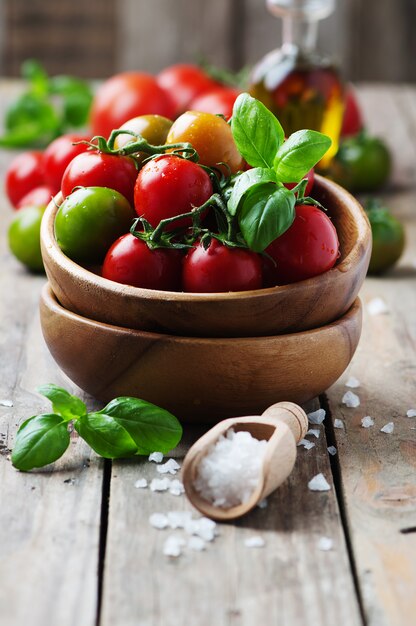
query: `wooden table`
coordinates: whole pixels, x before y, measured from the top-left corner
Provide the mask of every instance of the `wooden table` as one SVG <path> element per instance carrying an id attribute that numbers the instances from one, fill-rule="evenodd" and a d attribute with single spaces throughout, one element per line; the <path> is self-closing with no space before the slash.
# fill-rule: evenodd
<path id="1" fill-rule="evenodd" d="M 55 365 L 42 340 L 37 310 L 38 296 L 45 279 L 27 274 L 8 253 L 4 233 L 10 214 L 5 198 L 1 198 L 1 324 L 0 399 L 12 400 L 13 407 L 0 406 L 0 623 L 9 626 L 94 626 L 182 626 L 335 625 L 410 626 L 416 624 L 416 418 L 405 417 L 408 410 L 416 405 L 416 91 L 411 87 L 362 86 L 359 93 L 370 129 L 387 139 L 395 157 L 394 182 L 382 198 L 406 224 L 408 239 L 406 252 L 398 267 L 384 278 L 366 279 L 361 295 L 365 307 L 374 297 L 382 297 L 389 312 L 371 317 L 366 310 L 361 342 L 348 372 L 318 401 L 328 412 L 313 450 L 300 449 L 295 469 L 287 483 L 270 497 L 267 509 L 258 509 L 235 524 L 219 525 L 219 535 L 204 552 L 187 551 L 177 559 L 170 559 L 161 553 L 168 532 L 150 527 L 149 514 L 190 508 L 186 498 L 134 488 L 137 478 L 156 476 L 155 465 L 143 460 L 109 462 L 101 460 L 73 435 L 69 452 L 53 467 L 25 474 L 14 471 L 9 458 L 17 426 L 30 415 L 47 410 L 48 403 L 35 393 L 36 386 L 50 381 L 77 391 Z M 360 407 L 351 410 L 340 403 L 349 375 L 359 378 Z M 329 492 L 308 491 L 307 481 L 321 471 L 332 486 Z M 265 548 L 246 548 L 244 539 L 259 534 L 266 540 Z M 320 537 L 332 538 L 334 547 L 328 552 L 317 548 Z M 370 414 L 375 420 L 374 427 L 362 429 L 361 418 Z M 380 433 L 382 425 L 394 421 L 394 434 Z M 10 86 L 1 84 L 3 106 L 9 96 Z M 11 154 L 1 153 L 2 174 Z M 337 456 L 327 455 L 329 445 L 337 446 Z M 334 419 L 342 420 L 343 429 L 333 429 Z M 91 408 L 95 401 L 85 398 Z"/>

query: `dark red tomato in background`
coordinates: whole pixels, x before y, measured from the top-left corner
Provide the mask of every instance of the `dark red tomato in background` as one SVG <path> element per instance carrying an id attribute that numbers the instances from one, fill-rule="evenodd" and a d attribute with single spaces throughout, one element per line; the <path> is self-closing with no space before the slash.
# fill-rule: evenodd
<path id="1" fill-rule="evenodd" d="M 43 161 L 45 181 L 48 186 L 53 189 L 55 194 L 60 190 L 62 178 L 66 168 L 75 156 L 86 151 L 88 147 L 86 144 L 82 144 L 74 145 L 75 142 L 88 141 L 90 138 L 83 135 L 69 134 L 60 137 L 51 142 L 44 152 Z"/>
<path id="2" fill-rule="evenodd" d="M 26 194 L 19 202 L 16 207 L 18 209 L 29 206 L 46 207 L 54 196 L 56 192 L 46 185 L 41 185 L 43 186 L 36 187 Z"/>
<path id="3" fill-rule="evenodd" d="M 71 194 L 74 188 L 79 186 L 86 187 L 106 187 L 118 191 L 133 205 L 134 187 L 138 173 L 134 160 L 129 157 L 108 154 L 97 152 L 85 152 L 76 156 L 67 167 L 62 178 L 61 190 L 64 198 Z"/>
<path id="4" fill-rule="evenodd" d="M 118 128 L 125 122 L 134 117 L 149 114 L 156 114 L 172 119 L 175 113 L 175 106 L 170 96 L 158 83 L 152 75 L 142 72 L 125 72 L 113 76 L 99 87 L 93 100 L 90 118 L 93 134 L 108 137 L 112 130 Z"/>
<path id="5" fill-rule="evenodd" d="M 309 196 L 312 190 L 314 183 L 314 169 L 312 168 L 308 173 L 306 177 L 304 178 L 307 178 L 308 182 L 305 189 L 305 194 L 304 192 L 305 197 Z M 294 188 L 298 183 L 284 183 L 284 186 L 289 190 Z"/>
<path id="6" fill-rule="evenodd" d="M 335 263 L 339 255 L 339 243 L 335 227 L 325 212 L 314 206 L 300 205 L 295 207 L 296 215 L 293 223 L 287 231 L 268 246 L 265 251 L 276 263 L 275 268 L 270 261 L 265 260 L 265 281 L 267 285 L 279 285 L 300 281 L 320 274 L 330 269 Z"/>
<path id="7" fill-rule="evenodd" d="M 6 171 L 5 182 L 5 190 L 11 204 L 16 208 L 22 198 L 36 187 L 43 185 L 45 181 L 43 165 L 43 153 L 40 151 L 28 151 L 20 154 L 13 159 Z"/>
<path id="8" fill-rule="evenodd" d="M 345 107 L 341 133 L 341 137 L 353 136 L 359 133 L 363 129 L 364 125 L 361 111 L 353 88 L 350 85 L 347 89 L 345 97 Z"/>
<path id="9" fill-rule="evenodd" d="M 216 89 L 203 94 L 193 99 L 189 105 L 189 109 L 199 111 L 215 114 L 221 114 L 228 120 L 232 115 L 234 103 L 240 92 L 236 89 L 224 87 L 225 88 L 216 88 Z"/>
<path id="10" fill-rule="evenodd" d="M 231 248 L 224 245 L 216 239 L 212 239 L 207 250 L 201 243 L 190 250 L 183 261 L 182 283 L 184 292 L 208 293 L 253 290 L 262 288 L 262 264 L 261 257 L 252 251 L 240 248 Z"/>
<path id="11" fill-rule="evenodd" d="M 205 73 L 202 69 L 195 65 L 189 64 L 177 64 L 164 69 L 157 77 L 157 81 L 160 86 L 168 92 L 174 102 L 175 108 L 174 118 L 188 109 L 191 101 L 198 96 L 219 86 L 218 84 Z"/>
<path id="12" fill-rule="evenodd" d="M 179 250 L 159 248 L 151 250 L 145 242 L 129 233 L 120 237 L 110 248 L 104 260 L 102 271 L 103 277 L 116 282 L 142 288 L 174 291 L 179 290 L 181 283 L 181 267 L 182 255 Z"/>
<path id="13" fill-rule="evenodd" d="M 189 212 L 195 207 L 199 207 L 207 201 L 213 193 L 213 189 L 210 177 L 200 166 L 193 162 L 171 155 L 167 155 L 156 158 L 144 165 L 138 174 L 134 192 L 134 206 L 138 215 L 144 218 L 155 228 L 161 220 Z M 172 223 L 172 229 L 188 226 L 192 223 L 191 219 L 184 218 Z"/>

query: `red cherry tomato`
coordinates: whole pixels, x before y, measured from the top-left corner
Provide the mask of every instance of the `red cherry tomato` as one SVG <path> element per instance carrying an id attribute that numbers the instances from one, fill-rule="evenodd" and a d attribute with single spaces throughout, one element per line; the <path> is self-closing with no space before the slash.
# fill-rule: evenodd
<path id="1" fill-rule="evenodd" d="M 199 67 L 191 64 L 177 64 L 164 69 L 157 77 L 157 81 L 159 85 L 169 93 L 175 105 L 175 117 L 179 115 L 189 108 L 190 102 L 199 95 L 219 86 Z"/>
<path id="2" fill-rule="evenodd" d="M 110 248 L 104 260 L 102 271 L 102 277 L 117 282 L 143 288 L 175 291 L 180 288 L 181 278 L 181 266 L 182 254 L 177 250 L 160 248 L 151 250 L 145 242 L 129 233 L 120 237 Z"/>
<path id="3" fill-rule="evenodd" d="M 255 290 L 262 287 L 262 264 L 260 256 L 253 252 L 242 248 L 229 248 L 213 238 L 207 249 L 201 244 L 190 250 L 183 261 L 182 283 L 184 291 L 203 293 Z"/>
<path id="4" fill-rule="evenodd" d="M 49 187 L 53 189 L 53 196 L 60 190 L 62 178 L 66 168 L 75 156 L 86 151 L 88 147 L 86 144 L 82 144 L 74 145 L 75 142 L 88 141 L 90 138 L 82 135 L 68 134 L 60 137 L 51 142 L 44 152 L 43 161 L 45 177 L 45 181 Z"/>
<path id="5" fill-rule="evenodd" d="M 19 202 L 16 207 L 18 209 L 29 206 L 46 207 L 54 196 L 56 192 L 49 187 L 44 185 L 36 187 L 26 194 Z"/>
<path id="6" fill-rule="evenodd" d="M 276 262 L 276 266 L 271 268 L 271 262 L 266 262 L 267 272 L 267 277 L 266 281 L 268 285 L 285 284 L 302 280 L 318 275 L 330 269 L 335 263 L 339 255 L 339 243 L 335 228 L 328 216 L 316 206 L 298 205 L 294 222 L 286 232 L 271 243 L 266 249 L 266 253 Z"/>
<path id="7" fill-rule="evenodd" d="M 234 103 L 240 92 L 236 89 L 223 87 L 225 88 L 216 88 L 216 89 L 203 94 L 193 99 L 189 105 L 190 110 L 200 111 L 215 114 L 221 114 L 228 120 L 232 115 Z"/>
<path id="8" fill-rule="evenodd" d="M 97 152 L 85 152 L 76 156 L 69 164 L 66 169 L 62 178 L 61 190 L 64 198 L 71 194 L 74 188 L 79 186 L 86 187 L 106 187 L 117 191 L 123 195 L 133 205 L 134 187 L 138 173 L 134 160 L 129 157 L 125 157 Z"/>
<path id="9" fill-rule="evenodd" d="M 353 88 L 351 86 L 347 88 L 345 99 L 345 107 L 341 133 L 341 137 L 353 136 L 358 134 L 362 130 L 364 126 L 361 111 Z"/>
<path id="10" fill-rule="evenodd" d="M 171 155 L 157 157 L 145 164 L 138 174 L 134 192 L 134 206 L 138 215 L 145 218 L 154 228 L 163 219 L 189 212 L 195 207 L 199 207 L 207 201 L 213 193 L 213 189 L 210 177 L 200 166 L 193 162 Z M 178 228 L 190 225 L 193 220 L 185 218 L 174 222 L 171 228 Z"/>
<path id="11" fill-rule="evenodd" d="M 149 114 L 156 114 L 172 119 L 176 110 L 170 96 L 156 81 L 152 75 L 142 72 L 124 72 L 114 76 L 102 84 L 97 91 L 93 101 L 90 118 L 93 134 L 108 137 L 112 130 L 118 128 L 125 122 L 134 117 Z"/>
<path id="12" fill-rule="evenodd" d="M 309 196 L 312 190 L 314 183 L 314 169 L 312 168 L 308 173 L 305 178 L 307 178 L 308 182 L 305 189 L 305 197 Z M 284 186 L 288 189 L 292 189 L 299 183 L 285 183 Z"/>
<path id="13" fill-rule="evenodd" d="M 45 182 L 43 166 L 43 155 L 41 151 L 29 151 L 20 154 L 12 160 L 6 172 L 5 183 L 5 187 L 6 193 L 12 205 L 16 207 L 21 199 L 33 189 L 41 185 Z"/>

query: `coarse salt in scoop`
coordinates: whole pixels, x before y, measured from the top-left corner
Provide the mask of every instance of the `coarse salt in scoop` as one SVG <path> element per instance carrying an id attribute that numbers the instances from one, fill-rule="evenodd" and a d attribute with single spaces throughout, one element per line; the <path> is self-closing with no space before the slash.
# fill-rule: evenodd
<path id="1" fill-rule="evenodd" d="M 240 517 L 255 507 L 274 490 L 283 483 L 292 471 L 296 457 L 296 444 L 305 436 L 308 424 L 306 413 L 297 405 L 289 402 L 280 402 L 268 408 L 262 415 L 231 418 L 220 422 L 201 437 L 191 448 L 186 455 L 182 468 L 182 475 L 186 494 L 193 505 L 206 516 L 218 520 L 229 520 Z"/>

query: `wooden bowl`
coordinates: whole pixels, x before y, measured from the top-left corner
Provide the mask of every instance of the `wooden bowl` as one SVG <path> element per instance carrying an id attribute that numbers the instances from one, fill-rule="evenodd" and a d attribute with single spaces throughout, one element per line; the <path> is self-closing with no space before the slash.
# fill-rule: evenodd
<path id="1" fill-rule="evenodd" d="M 56 243 L 54 232 L 54 221 L 60 196 L 50 203 L 45 213 L 41 229 L 42 254 L 47 275 L 53 290 L 59 301 L 65 308 L 95 320 L 128 328 L 190 336 L 226 337 L 265 336 L 316 328 L 337 319 L 350 308 L 356 297 L 367 272 L 371 251 L 371 230 L 367 219 L 359 203 L 345 190 L 332 182 L 317 176 L 313 194 L 327 207 L 339 236 L 342 257 L 333 269 L 317 277 L 289 285 L 247 292 L 208 294 L 193 294 L 144 289 L 119 284 L 103 278 L 77 264 L 64 255 Z"/>
<path id="2" fill-rule="evenodd" d="M 211 423 L 230 416 L 260 414 L 269 406 L 279 401 L 305 402 L 322 393 L 337 380 L 347 367 L 357 346 L 361 330 L 361 305 L 358 299 L 344 316 L 337 321 L 320 328 L 293 334 L 248 338 L 211 338 L 181 337 L 122 328 L 94 321 L 68 311 L 59 304 L 50 287 L 46 284 L 41 297 L 41 324 L 45 340 L 55 360 L 72 381 L 92 395 L 105 402 L 117 396 L 129 395 L 150 401 L 173 412 L 181 421 Z"/>

